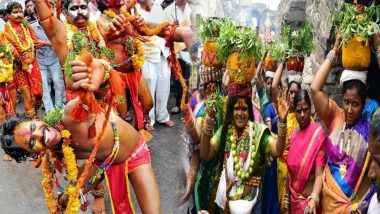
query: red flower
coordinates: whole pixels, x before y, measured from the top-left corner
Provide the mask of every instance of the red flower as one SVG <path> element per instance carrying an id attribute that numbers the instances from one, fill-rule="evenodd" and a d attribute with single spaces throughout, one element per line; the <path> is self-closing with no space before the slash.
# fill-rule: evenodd
<path id="1" fill-rule="evenodd" d="M 240 154 L 240 158 L 244 159 L 242 160 L 245 161 L 246 161 L 247 157 L 247 154 L 244 152 Z"/>

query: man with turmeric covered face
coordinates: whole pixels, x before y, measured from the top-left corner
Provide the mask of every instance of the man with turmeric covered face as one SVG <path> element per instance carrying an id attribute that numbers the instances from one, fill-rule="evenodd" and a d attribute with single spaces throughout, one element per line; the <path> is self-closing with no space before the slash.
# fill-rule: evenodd
<path id="1" fill-rule="evenodd" d="M 38 41 L 32 27 L 28 24 L 24 18 L 22 7 L 18 2 L 10 2 L 7 6 L 7 16 L 9 21 L 5 26 L 5 34 L 8 40 L 13 45 L 13 51 L 14 61 L 13 68 L 14 72 L 13 76 L 13 80 L 8 86 L 13 106 L 16 108 L 17 102 L 17 87 L 22 92 L 25 111 L 25 115 L 31 117 L 35 116 L 38 109 L 41 104 L 42 94 L 42 80 L 37 61 L 36 61 L 34 48 L 41 46 L 41 41 Z"/>

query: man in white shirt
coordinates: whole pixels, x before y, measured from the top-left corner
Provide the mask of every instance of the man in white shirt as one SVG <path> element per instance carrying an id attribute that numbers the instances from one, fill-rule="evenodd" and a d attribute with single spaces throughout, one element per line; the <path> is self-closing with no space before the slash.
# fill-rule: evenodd
<path id="1" fill-rule="evenodd" d="M 369 151 L 373 154 L 373 159 L 368 172 L 368 176 L 372 182 L 376 192 L 375 193 L 372 197 L 371 201 L 370 202 L 368 210 L 368 214 L 376 214 L 380 213 L 380 109 L 378 109 L 372 118 L 370 125 Z"/>
<path id="2" fill-rule="evenodd" d="M 177 0 L 165 8 L 164 12 L 166 17 L 166 21 L 173 22 L 178 22 L 179 26 L 191 27 L 190 17 L 192 9 L 191 5 L 185 0 Z M 185 45 L 182 43 L 175 43 L 175 48 L 177 52 L 177 57 L 178 55 L 180 66 L 181 64 L 182 73 L 187 85 L 189 85 L 188 81 L 190 76 L 190 66 L 191 60 L 189 52 L 186 50 L 185 52 Z M 174 89 L 176 101 L 176 105 L 171 111 L 172 114 L 180 113 L 180 106 L 182 94 L 182 88 L 178 80 L 174 80 Z"/>
<path id="3" fill-rule="evenodd" d="M 165 41 L 162 37 L 154 36 L 148 38 L 149 41 L 143 44 L 146 60 L 142 69 L 142 76 L 147 84 L 153 99 L 154 105 L 152 109 L 150 110 L 149 115 L 144 115 L 144 124 L 147 131 L 154 131 L 154 125 L 156 120 L 159 123 L 164 124 L 170 127 L 174 125 L 174 122 L 170 120 L 170 117 L 167 109 L 167 105 L 170 92 L 170 79 L 171 71 L 166 58 L 169 56 L 169 49 L 165 45 Z M 138 0 L 139 5 L 136 5 L 137 10 L 144 19 L 144 20 L 153 24 L 159 24 L 164 22 L 164 13 L 160 5 L 152 3 L 152 0 Z"/>

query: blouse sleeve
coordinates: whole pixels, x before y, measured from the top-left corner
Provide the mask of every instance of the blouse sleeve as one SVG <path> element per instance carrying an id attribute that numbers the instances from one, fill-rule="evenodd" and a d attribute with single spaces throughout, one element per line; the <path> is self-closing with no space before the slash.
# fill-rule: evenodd
<path id="1" fill-rule="evenodd" d="M 211 139 L 211 145 L 214 149 L 216 153 L 218 153 L 220 148 L 220 144 L 222 129 L 222 128 L 221 126 L 213 136 Z"/>
<path id="2" fill-rule="evenodd" d="M 326 151 L 324 143 L 323 144 L 318 152 L 317 156 L 315 160 L 315 166 L 318 167 L 324 167 L 326 163 Z"/>
<path id="3" fill-rule="evenodd" d="M 266 129 L 264 132 L 260 142 L 261 151 L 264 152 L 265 155 L 267 155 L 271 153 L 271 145 L 272 145 L 274 141 L 272 136 L 269 130 L 270 129 Z"/>

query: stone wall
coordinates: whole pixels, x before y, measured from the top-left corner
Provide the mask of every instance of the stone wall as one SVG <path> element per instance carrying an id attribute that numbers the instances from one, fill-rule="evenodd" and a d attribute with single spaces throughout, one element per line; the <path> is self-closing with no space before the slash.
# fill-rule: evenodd
<path id="1" fill-rule="evenodd" d="M 314 27 L 314 40 L 318 46 L 310 57 L 305 60 L 305 66 L 303 74 L 303 78 L 302 87 L 308 90 L 315 74 L 331 48 L 335 39 L 332 30 L 331 21 L 327 20 L 332 11 L 336 10 L 339 0 L 282 0 L 278 8 L 277 15 L 277 26 L 276 31 L 278 34 L 285 25 L 301 26 L 306 20 L 312 23 Z M 339 80 L 342 69 L 341 67 L 336 67 L 331 72 L 326 84 L 325 89 L 331 98 L 341 104 L 342 98 L 341 86 L 339 84 Z"/>

